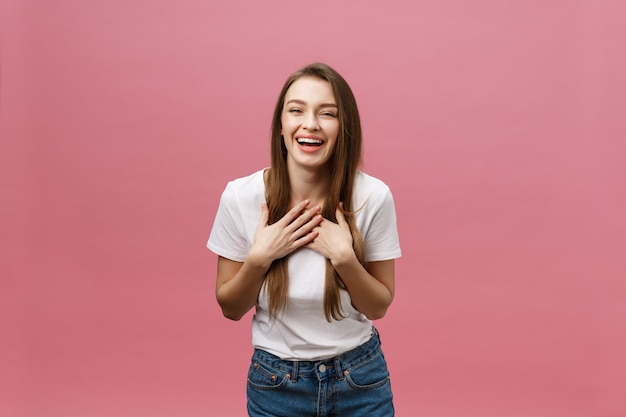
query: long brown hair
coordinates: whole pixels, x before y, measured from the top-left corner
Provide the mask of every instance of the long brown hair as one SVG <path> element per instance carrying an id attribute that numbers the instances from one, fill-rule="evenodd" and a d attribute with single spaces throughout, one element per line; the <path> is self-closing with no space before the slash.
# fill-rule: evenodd
<path id="1" fill-rule="evenodd" d="M 328 82 L 333 90 L 338 109 L 339 131 L 336 147 L 329 162 L 330 172 L 330 183 L 322 214 L 324 218 L 336 222 L 335 210 L 342 202 L 346 219 L 352 233 L 354 250 L 359 261 L 365 266 L 365 247 L 363 238 L 355 223 L 353 200 L 353 191 L 356 174 L 362 158 L 362 134 L 359 114 L 355 98 L 349 86 L 342 76 L 326 64 L 314 63 L 303 68 L 291 75 L 286 81 L 281 91 L 274 111 L 271 132 L 271 168 L 268 173 L 266 183 L 266 198 L 269 210 L 269 225 L 279 220 L 290 210 L 291 192 L 286 158 L 287 152 L 281 133 L 281 120 L 285 95 L 293 83 L 303 77 L 314 77 Z M 266 285 L 269 301 L 270 316 L 274 318 L 285 308 L 288 290 L 288 255 L 273 262 L 267 273 Z M 344 319 L 340 296 L 340 289 L 345 288 L 341 279 L 329 260 L 326 258 L 326 269 L 324 303 L 324 310 L 327 321 Z"/>

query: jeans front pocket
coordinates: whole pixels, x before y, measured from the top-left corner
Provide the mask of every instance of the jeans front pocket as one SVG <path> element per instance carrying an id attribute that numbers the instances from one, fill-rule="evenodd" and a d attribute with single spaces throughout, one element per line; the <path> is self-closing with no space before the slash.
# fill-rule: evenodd
<path id="1" fill-rule="evenodd" d="M 369 390 L 378 388 L 388 383 L 390 378 L 386 362 L 382 353 L 379 352 L 369 359 L 343 371 L 348 384 L 354 389 L 359 390 Z"/>
<path id="2" fill-rule="evenodd" d="M 273 369 L 269 366 L 258 361 L 253 361 L 250 367 L 247 380 L 248 384 L 251 388 L 262 390 L 272 390 L 279 389 L 285 385 L 289 378 L 289 374 L 285 374 Z"/>

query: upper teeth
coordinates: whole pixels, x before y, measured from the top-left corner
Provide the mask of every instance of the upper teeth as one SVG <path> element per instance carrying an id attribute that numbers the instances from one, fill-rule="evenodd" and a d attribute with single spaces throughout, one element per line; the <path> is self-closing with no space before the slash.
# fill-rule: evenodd
<path id="1" fill-rule="evenodd" d="M 304 143 L 315 144 L 319 144 L 323 143 L 321 140 L 309 138 L 299 138 L 297 139 L 298 143 Z"/>

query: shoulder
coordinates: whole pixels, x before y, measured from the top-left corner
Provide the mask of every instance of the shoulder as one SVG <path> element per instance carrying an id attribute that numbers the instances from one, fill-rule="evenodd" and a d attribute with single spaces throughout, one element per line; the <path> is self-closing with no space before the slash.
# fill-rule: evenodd
<path id="1" fill-rule="evenodd" d="M 250 198 L 255 199 L 260 195 L 265 196 L 264 169 L 262 169 L 244 177 L 234 179 L 228 182 L 221 198 L 227 198 L 246 199 Z"/>
<path id="2" fill-rule="evenodd" d="M 228 184 L 228 187 L 235 189 L 245 189 L 264 188 L 264 177 L 263 179 L 265 169 L 261 169 L 249 175 L 231 180 Z"/>
<path id="3" fill-rule="evenodd" d="M 389 186 L 382 180 L 358 170 L 355 180 L 355 188 L 354 188 L 357 199 L 384 198 L 391 193 Z"/>
<path id="4" fill-rule="evenodd" d="M 355 185 L 353 193 L 353 205 L 354 209 L 361 213 L 365 219 L 380 215 L 380 213 L 385 213 L 392 215 L 395 211 L 395 205 L 393 196 L 390 187 L 382 180 L 367 174 L 359 170 L 355 179 Z"/>

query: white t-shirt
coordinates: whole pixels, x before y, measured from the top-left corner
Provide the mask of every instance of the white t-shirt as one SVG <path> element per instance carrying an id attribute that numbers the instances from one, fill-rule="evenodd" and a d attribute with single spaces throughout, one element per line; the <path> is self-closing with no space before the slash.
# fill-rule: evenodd
<path id="1" fill-rule="evenodd" d="M 288 298 L 284 312 L 274 320 L 270 319 L 265 285 L 261 289 L 252 323 L 252 340 L 254 347 L 264 350 L 286 360 L 315 360 L 333 357 L 352 349 L 369 340 L 371 333 L 371 321 L 351 305 L 350 296 L 346 290 L 341 290 L 342 307 L 345 319 L 328 322 L 324 316 L 323 299 L 325 280 L 325 257 L 310 249 L 302 248 L 289 255 L 288 268 L 289 277 Z M 261 216 L 261 205 L 265 200 L 264 169 L 251 175 L 229 182 L 222 195 L 207 247 L 221 257 L 240 262 L 244 261 L 252 244 L 256 228 Z M 364 238 L 366 250 L 366 260 L 371 262 L 398 258 L 401 254 L 398 236 L 394 203 L 389 187 L 381 181 L 362 172 L 358 172 L 355 181 L 353 209 L 357 210 L 355 216 L 356 224 Z"/>

